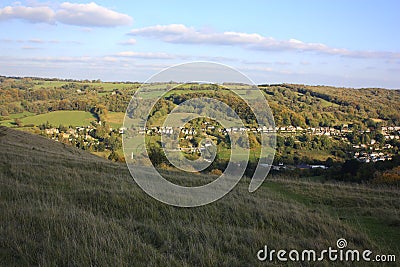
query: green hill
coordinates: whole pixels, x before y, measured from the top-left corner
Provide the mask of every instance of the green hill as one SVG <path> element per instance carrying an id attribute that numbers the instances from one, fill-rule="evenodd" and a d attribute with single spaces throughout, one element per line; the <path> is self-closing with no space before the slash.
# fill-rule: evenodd
<path id="1" fill-rule="evenodd" d="M 62 265 L 85 266 L 157 266 L 249 266 L 266 265 L 257 261 L 256 252 L 266 245 L 273 249 L 310 249 L 321 250 L 336 246 L 336 239 L 345 238 L 352 249 L 371 249 L 374 253 L 399 255 L 400 247 L 400 193 L 398 189 L 384 188 L 375 188 L 342 184 L 324 184 L 270 177 L 259 190 L 251 194 L 247 192 L 248 181 L 242 181 L 234 190 L 221 200 L 206 206 L 197 208 L 176 208 L 161 203 L 146 195 L 133 181 L 125 165 L 113 163 L 85 152 L 42 137 L 0 126 L 0 204 L 1 208 L 0 225 L 0 266 Z M 210 176 L 196 175 L 189 177 L 181 173 L 164 172 L 172 180 L 184 180 L 190 184 L 211 180 Z"/>

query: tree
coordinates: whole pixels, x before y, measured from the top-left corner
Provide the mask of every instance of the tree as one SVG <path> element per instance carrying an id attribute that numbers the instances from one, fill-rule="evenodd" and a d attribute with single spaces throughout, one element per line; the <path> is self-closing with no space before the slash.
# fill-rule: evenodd
<path id="1" fill-rule="evenodd" d="M 168 161 L 165 156 L 161 148 L 158 147 L 154 145 L 151 145 L 148 149 L 148 154 L 151 161 L 155 166 L 159 166 L 163 163 L 167 163 Z"/>
<path id="2" fill-rule="evenodd" d="M 61 124 L 59 126 L 59 131 L 62 132 L 66 132 L 68 129 L 69 128 Z"/>
<path id="3" fill-rule="evenodd" d="M 117 154 L 119 153 L 116 153 L 113 149 L 108 157 L 108 159 L 116 162 L 118 161 L 122 161 L 122 158 Z"/>
<path id="4" fill-rule="evenodd" d="M 333 166 L 334 162 L 332 158 L 330 157 L 328 157 L 325 162 L 325 164 L 328 168 L 329 167 Z"/>
<path id="5" fill-rule="evenodd" d="M 385 142 L 385 138 L 383 134 L 382 133 L 378 133 L 375 135 L 375 139 L 378 143 L 383 144 Z"/>
<path id="6" fill-rule="evenodd" d="M 100 142 L 97 147 L 97 151 L 102 152 L 105 150 L 105 144 L 102 142 Z"/>

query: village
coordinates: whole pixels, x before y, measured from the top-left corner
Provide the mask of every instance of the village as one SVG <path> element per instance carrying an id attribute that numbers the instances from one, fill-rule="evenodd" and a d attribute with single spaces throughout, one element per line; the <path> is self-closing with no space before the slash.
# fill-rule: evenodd
<path id="1" fill-rule="evenodd" d="M 353 157 L 361 162 L 372 162 L 383 161 L 392 159 L 392 152 L 393 145 L 386 143 L 387 141 L 400 139 L 400 126 L 381 127 L 381 132 L 384 138 L 384 142 L 378 142 L 374 139 L 372 139 L 367 143 L 353 144 L 347 139 L 348 134 L 355 132 L 348 124 L 344 124 L 340 127 L 311 127 L 305 128 L 292 126 L 270 127 L 265 126 L 256 128 L 246 127 L 240 127 L 222 128 L 206 123 L 199 130 L 202 135 L 212 134 L 214 130 L 224 135 L 233 134 L 243 134 L 248 132 L 257 133 L 273 133 L 279 135 L 299 135 L 304 134 L 309 135 L 335 137 L 346 143 L 351 144 L 353 148 Z M 139 134 L 156 135 L 171 135 L 175 133 L 179 133 L 181 139 L 190 140 L 197 134 L 197 130 L 194 128 L 176 127 L 152 127 L 139 130 Z M 188 143 L 190 147 L 184 147 L 180 145 L 179 149 L 183 150 L 186 152 L 198 152 L 198 148 L 194 147 Z M 370 129 L 356 131 L 359 134 L 371 133 Z M 283 167 L 276 166 L 275 170 Z"/>
<path id="2" fill-rule="evenodd" d="M 352 146 L 353 150 L 353 157 L 361 162 L 373 162 L 391 160 L 393 145 L 389 143 L 392 140 L 399 140 L 400 136 L 400 126 L 383 126 L 380 130 L 384 140 L 379 142 L 375 139 L 371 139 L 366 143 L 351 143 L 348 138 L 349 134 L 355 132 L 351 126 L 344 124 L 339 127 L 310 127 L 306 128 L 291 126 L 270 127 L 262 126 L 257 128 L 253 127 L 237 127 L 223 128 L 218 125 L 213 125 L 209 122 L 205 122 L 199 127 L 170 127 L 166 126 L 156 127 L 157 126 L 141 128 L 137 130 L 137 134 L 153 136 L 178 134 L 180 139 L 189 142 L 181 142 L 176 148 L 187 153 L 193 153 L 200 152 L 203 147 L 194 146 L 190 141 L 197 135 L 207 136 L 214 140 L 219 136 L 225 136 L 229 134 L 244 134 L 250 132 L 254 134 L 275 134 L 281 136 L 296 136 L 300 135 L 321 136 L 325 136 L 339 140 Z M 99 138 L 96 132 L 97 127 L 101 127 L 101 123 L 93 123 L 92 125 L 76 127 L 42 127 L 42 134 L 56 141 L 65 142 L 84 149 L 99 151 L 103 151 L 106 149 L 112 149 L 108 138 Z M 107 134 L 109 138 L 112 135 L 120 137 L 127 131 L 127 127 L 122 127 L 115 129 L 107 127 Z M 370 129 L 356 131 L 360 134 L 370 133 Z M 284 166 L 275 166 L 274 169 L 282 169 Z"/>
<path id="3" fill-rule="evenodd" d="M 56 127 L 41 125 L 39 127 L 41 130 L 41 134 L 55 141 L 60 142 L 67 143 L 82 149 L 86 150 L 102 152 L 102 151 L 107 150 L 113 151 L 117 149 L 121 148 L 122 144 L 121 136 L 124 132 L 123 127 L 118 129 L 114 129 L 110 127 L 105 127 L 96 122 L 91 125 L 74 127 L 70 127 L 62 126 Z M 98 130 L 101 129 L 102 131 Z"/>
<path id="4" fill-rule="evenodd" d="M 311 127 L 305 128 L 292 126 L 270 127 L 264 126 L 256 128 L 254 127 L 239 127 L 223 128 L 211 125 L 206 121 L 200 130 L 203 132 L 217 130 L 225 135 L 229 133 L 242 133 L 246 132 L 261 133 L 293 133 L 295 134 L 304 133 L 312 135 L 341 136 L 346 136 L 346 134 L 354 132 L 348 124 L 344 124 L 340 127 Z M 185 134 L 185 137 L 197 134 L 195 128 L 176 127 L 164 126 L 158 127 L 154 126 L 152 127 L 141 128 L 138 133 L 141 134 L 172 134 L 177 131 Z M 385 126 L 380 129 L 386 140 L 400 139 L 400 126 L 387 127 Z M 363 131 L 357 131 L 361 134 L 371 132 L 370 128 Z M 126 128 L 120 128 L 120 131 L 126 130 Z"/>

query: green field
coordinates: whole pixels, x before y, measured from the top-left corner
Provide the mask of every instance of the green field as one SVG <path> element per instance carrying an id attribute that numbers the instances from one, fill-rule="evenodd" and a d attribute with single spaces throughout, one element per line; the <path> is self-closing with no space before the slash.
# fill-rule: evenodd
<path id="1" fill-rule="evenodd" d="M 300 150 L 295 153 L 301 158 L 302 157 L 306 157 L 317 160 L 322 161 L 324 161 L 328 159 L 329 158 L 333 158 L 337 159 L 328 151 L 322 150 Z"/>
<path id="2" fill-rule="evenodd" d="M 37 81 L 34 86 L 33 89 L 48 88 L 59 88 L 63 86 L 64 85 L 72 84 L 72 83 L 79 87 L 88 86 L 92 87 L 93 88 L 101 89 L 107 91 L 112 91 L 115 89 L 134 89 L 138 87 L 140 85 L 136 84 L 126 84 L 122 83 L 104 82 L 79 82 L 57 81 Z"/>
<path id="3" fill-rule="evenodd" d="M 58 88 L 66 84 L 68 84 L 68 82 L 62 81 L 40 81 L 36 82 L 33 88 L 33 89 L 48 88 Z"/>
<path id="4" fill-rule="evenodd" d="M 27 125 L 32 124 L 36 126 L 48 122 L 52 125 L 57 127 L 61 124 L 67 126 L 85 126 L 90 125 L 90 122 L 96 120 L 92 113 L 83 111 L 54 111 L 48 113 L 36 115 L 34 113 L 26 112 L 15 114 L 10 115 L 8 120 L 0 121 L 0 124 L 4 126 L 11 127 L 15 126 L 14 119 L 18 118 L 22 120 L 23 125 Z M 125 113 L 121 112 L 109 112 L 107 116 L 107 121 L 112 128 L 117 129 L 122 127 Z"/>
<path id="5" fill-rule="evenodd" d="M 107 121 L 111 127 L 116 129 L 122 127 L 125 114 L 124 112 L 108 112 L 107 117 Z"/>
<path id="6" fill-rule="evenodd" d="M 90 122 L 95 120 L 95 118 L 90 112 L 80 111 L 56 111 L 24 118 L 20 119 L 24 125 L 29 124 L 39 125 L 48 122 L 54 126 L 58 127 L 61 124 L 67 126 L 71 125 L 72 126 L 85 126 L 90 125 Z"/>
<path id="7" fill-rule="evenodd" d="M 29 116 L 33 116 L 36 114 L 29 112 L 25 111 L 21 113 L 11 114 L 2 118 L 0 116 L 0 125 L 7 126 L 7 127 L 11 127 L 15 126 L 14 120 L 24 118 Z"/>
<path id="8" fill-rule="evenodd" d="M 12 119 L 21 118 L 22 118 L 35 115 L 36 114 L 27 111 L 23 111 L 25 112 L 14 114 L 10 114 L 8 117 Z"/>

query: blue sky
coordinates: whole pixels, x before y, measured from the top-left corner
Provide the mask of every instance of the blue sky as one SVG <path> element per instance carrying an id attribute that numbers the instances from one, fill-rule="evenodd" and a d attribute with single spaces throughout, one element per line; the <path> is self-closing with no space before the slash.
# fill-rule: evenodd
<path id="1" fill-rule="evenodd" d="M 379 1 L 357 0 L 349 1 L 159 1 L 43 1 L 29 0 L 25 1 L 1 1 L 0 9 L 0 75 L 53 77 L 87 79 L 144 81 L 157 72 L 172 65 L 192 61 L 213 61 L 235 67 L 257 83 L 294 83 L 330 85 L 352 87 L 375 87 L 400 88 L 400 37 L 398 33 L 400 1 Z"/>

